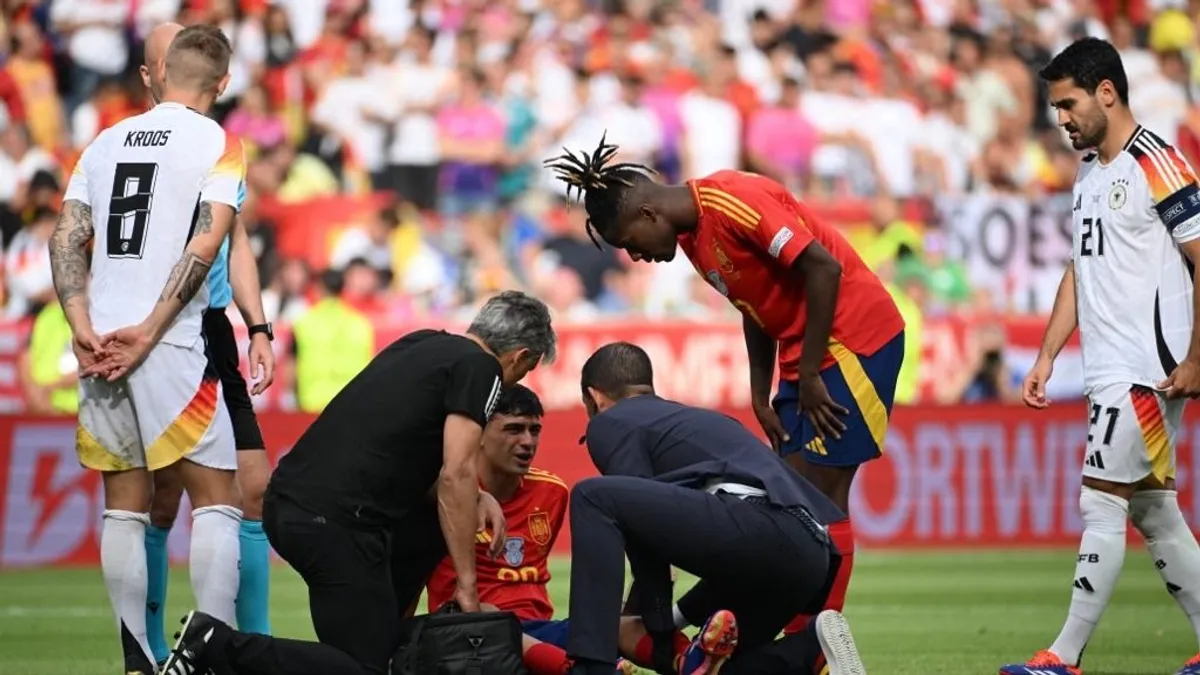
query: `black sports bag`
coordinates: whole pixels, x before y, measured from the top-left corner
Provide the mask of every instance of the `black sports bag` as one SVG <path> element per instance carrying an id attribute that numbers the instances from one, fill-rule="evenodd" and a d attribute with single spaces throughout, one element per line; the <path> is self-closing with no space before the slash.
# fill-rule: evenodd
<path id="1" fill-rule="evenodd" d="M 485 612 L 463 613 L 454 603 L 448 603 L 433 613 L 414 617 L 404 624 L 400 648 L 392 660 L 391 675 L 529 675 L 522 658 L 522 627 L 515 615 L 508 612 Z"/>

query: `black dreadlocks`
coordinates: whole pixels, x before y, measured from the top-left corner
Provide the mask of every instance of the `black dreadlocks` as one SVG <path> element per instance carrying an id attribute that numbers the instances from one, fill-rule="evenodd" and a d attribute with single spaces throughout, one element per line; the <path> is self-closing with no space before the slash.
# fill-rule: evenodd
<path id="1" fill-rule="evenodd" d="M 564 147 L 564 154 L 546 161 L 544 165 L 555 172 L 557 178 L 567 184 L 567 198 L 569 206 L 573 189 L 576 199 L 583 202 L 587 215 L 586 226 L 588 234 L 597 247 L 601 247 L 598 236 L 602 237 L 601 230 L 607 230 L 616 224 L 628 188 L 656 173 L 652 168 L 637 163 L 625 162 L 607 165 L 619 150 L 615 144 L 607 144 L 605 131 L 596 150 L 591 153 L 579 151 L 578 156 Z"/>

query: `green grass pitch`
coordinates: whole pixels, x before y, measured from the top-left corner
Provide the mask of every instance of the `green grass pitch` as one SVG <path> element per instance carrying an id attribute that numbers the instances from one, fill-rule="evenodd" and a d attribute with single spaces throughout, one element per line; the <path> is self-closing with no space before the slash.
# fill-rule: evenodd
<path id="1" fill-rule="evenodd" d="M 1065 614 L 1074 562 L 1071 551 L 924 553 L 863 552 L 857 557 L 847 614 L 868 670 L 875 675 L 989 675 L 1002 663 L 1026 658 L 1054 638 Z M 114 624 L 98 569 L 13 571 L 0 573 L 0 675 L 118 675 L 121 671 Z M 1087 675 L 1171 675 L 1198 649 L 1187 621 L 1168 594 L 1144 552 L 1131 549 L 1114 598 L 1087 652 Z M 272 618 L 274 631 L 283 637 L 312 638 L 304 586 L 290 568 L 278 566 L 273 577 Z M 168 616 L 178 616 L 191 607 L 191 597 L 186 569 L 175 569 L 171 577 Z M 560 558 L 553 563 L 552 596 L 561 616 L 567 611 L 569 560 Z"/>

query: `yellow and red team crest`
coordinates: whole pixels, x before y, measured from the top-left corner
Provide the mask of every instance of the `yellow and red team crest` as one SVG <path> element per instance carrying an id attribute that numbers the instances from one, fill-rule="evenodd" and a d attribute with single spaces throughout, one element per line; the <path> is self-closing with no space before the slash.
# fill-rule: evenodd
<path id="1" fill-rule="evenodd" d="M 527 521 L 527 525 L 530 538 L 539 545 L 544 546 L 548 544 L 551 539 L 552 535 L 550 520 L 548 514 L 544 512 L 539 511 L 529 514 Z"/>

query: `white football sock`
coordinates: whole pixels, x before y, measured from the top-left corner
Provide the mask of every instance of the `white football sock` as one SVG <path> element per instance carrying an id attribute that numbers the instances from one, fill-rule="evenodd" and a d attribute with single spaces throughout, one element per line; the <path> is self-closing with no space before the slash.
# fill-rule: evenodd
<path id="1" fill-rule="evenodd" d="M 146 610 L 148 575 L 145 547 L 145 531 L 150 521 L 148 513 L 138 513 L 120 510 L 104 510 L 103 515 L 100 548 L 102 571 L 112 606 L 118 622 L 118 629 L 127 631 L 140 647 L 149 664 L 154 663 L 147 637 Z"/>
<path id="2" fill-rule="evenodd" d="M 1083 652 L 1110 599 L 1124 561 L 1129 502 L 1122 498 L 1084 486 L 1081 490 L 1080 505 L 1084 529 L 1078 556 L 1068 617 L 1060 634 L 1049 649 L 1069 665 L 1078 665 Z"/>
<path id="3" fill-rule="evenodd" d="M 1171 490 L 1148 490 L 1137 492 L 1131 500 L 1130 515 L 1135 525 L 1143 535 L 1148 549 L 1169 591 L 1188 617 L 1200 642 L 1200 547 L 1186 522 L 1178 504 L 1176 492 Z"/>
<path id="4" fill-rule="evenodd" d="M 236 614 L 235 603 L 239 585 L 239 531 L 242 513 L 239 509 L 225 505 L 196 508 L 192 513 L 193 519 L 189 565 L 192 586 L 198 610 L 231 625 L 236 625 Z"/>

